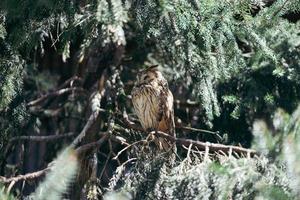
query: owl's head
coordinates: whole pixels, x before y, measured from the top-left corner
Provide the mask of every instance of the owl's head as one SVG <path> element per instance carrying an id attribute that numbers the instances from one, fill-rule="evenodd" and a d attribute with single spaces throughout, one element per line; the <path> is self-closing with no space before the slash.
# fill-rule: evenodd
<path id="1" fill-rule="evenodd" d="M 137 76 L 136 85 L 150 84 L 151 83 L 160 80 L 164 80 L 164 77 L 163 77 L 161 72 L 158 70 L 158 66 L 156 65 L 152 66 L 151 66 L 139 72 L 138 72 Z"/>

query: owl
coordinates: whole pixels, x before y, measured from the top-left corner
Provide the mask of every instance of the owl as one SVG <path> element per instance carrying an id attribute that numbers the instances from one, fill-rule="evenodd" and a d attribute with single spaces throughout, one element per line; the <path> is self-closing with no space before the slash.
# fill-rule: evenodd
<path id="1" fill-rule="evenodd" d="M 132 97 L 132 101 L 135 111 L 142 126 L 145 131 L 161 131 L 171 135 L 175 137 L 174 111 L 173 106 L 173 96 L 170 90 L 169 91 L 167 80 L 163 77 L 162 73 L 158 70 L 157 66 L 151 66 L 137 74 L 136 81 L 131 93 Z M 155 138 L 154 141 L 159 147 L 161 149 L 168 150 L 174 145 L 165 139 L 161 138 Z"/>

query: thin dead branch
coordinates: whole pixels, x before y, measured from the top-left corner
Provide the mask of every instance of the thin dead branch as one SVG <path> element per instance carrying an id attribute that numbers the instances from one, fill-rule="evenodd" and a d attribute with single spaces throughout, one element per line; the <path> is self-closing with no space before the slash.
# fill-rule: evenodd
<path id="1" fill-rule="evenodd" d="M 99 92 L 97 94 L 96 92 L 92 98 L 91 103 L 91 105 L 92 113 L 89 118 L 87 122 L 84 127 L 80 133 L 74 140 L 71 145 L 72 146 L 74 147 L 78 145 L 83 139 L 86 135 L 86 134 L 90 128 L 94 125 L 98 118 L 101 111 L 100 108 L 100 104 L 102 96 Z"/>
<path id="2" fill-rule="evenodd" d="M 214 143 L 197 141 L 189 139 L 179 138 L 174 137 L 170 135 L 160 131 L 156 132 L 151 132 L 151 134 L 154 134 L 160 137 L 166 138 L 168 140 L 177 144 L 181 145 L 190 146 L 191 144 L 196 147 L 200 150 L 204 150 L 209 149 L 209 152 L 215 152 L 222 151 L 228 154 L 230 152 L 234 152 L 240 154 L 244 154 L 252 156 L 256 155 L 258 153 L 254 150 L 245 148 L 237 146 L 218 144 Z M 145 132 L 144 130 L 132 122 L 130 122 L 127 117 L 126 119 L 124 116 L 124 124 L 129 128 L 139 131 Z"/>
<path id="3" fill-rule="evenodd" d="M 84 89 L 82 88 L 77 87 L 73 87 L 71 88 L 65 88 L 52 92 L 50 92 L 34 100 L 29 102 L 28 104 L 27 102 L 27 106 L 30 107 L 34 106 L 49 98 L 60 96 L 66 94 L 73 92 L 84 92 Z"/>
<path id="4" fill-rule="evenodd" d="M 7 156 L 14 143 L 20 141 L 27 141 L 42 142 L 46 142 L 58 140 L 64 138 L 72 137 L 76 134 L 72 132 L 69 132 L 69 133 L 57 135 L 38 136 L 23 136 L 13 137 L 8 143 L 5 149 L 4 153 L 5 157 Z"/>
<path id="5" fill-rule="evenodd" d="M 152 132 L 152 134 L 165 138 L 172 142 L 174 142 L 180 145 L 183 145 L 188 146 L 192 144 L 194 146 L 198 147 L 200 151 L 201 150 L 206 150 L 208 147 L 208 151 L 211 152 L 217 152 L 221 151 L 228 154 L 230 152 L 235 152 L 239 154 L 246 154 L 246 155 L 250 154 L 250 156 L 253 156 L 257 154 L 258 153 L 254 150 L 241 147 L 229 145 L 218 144 L 207 142 L 202 142 L 189 139 L 180 138 L 176 138 L 170 135 L 160 131 L 155 132 L 155 131 Z"/>
<path id="6" fill-rule="evenodd" d="M 35 172 L 24 174 L 26 175 L 19 175 L 15 177 L 9 177 L 11 178 L 2 177 L 1 175 L 0 179 L 0 183 L 1 182 L 5 184 L 13 182 L 15 183 L 21 181 L 32 180 L 40 177 L 46 174 L 50 169 L 50 167 L 48 167 L 46 168 Z"/>
<path id="7" fill-rule="evenodd" d="M 193 128 L 194 127 L 180 126 L 176 126 L 176 128 L 189 131 L 193 131 L 198 132 L 207 133 L 215 135 L 218 134 L 218 131 L 211 131 L 203 129 Z"/>
<path id="8" fill-rule="evenodd" d="M 37 142 L 45 142 L 57 140 L 62 138 L 66 138 L 71 137 L 75 135 L 75 133 L 71 132 L 69 132 L 69 133 L 57 135 L 38 136 L 22 136 L 14 137 L 8 142 L 11 143 L 17 141 L 25 141 L 27 140 Z"/>
<path id="9" fill-rule="evenodd" d="M 99 148 L 103 143 L 109 139 L 110 135 L 110 133 L 105 133 L 98 141 L 89 143 L 81 146 L 77 148 L 76 147 L 76 152 L 79 156 L 80 155 L 85 152 L 92 149 Z"/>
<path id="10" fill-rule="evenodd" d="M 86 135 L 87 132 L 96 121 L 97 120 L 99 115 L 99 111 L 96 111 L 92 113 L 89 118 L 87 122 L 84 127 L 80 133 L 74 140 L 71 145 L 74 147 L 78 145 L 83 139 Z"/>
<path id="11" fill-rule="evenodd" d="M 17 182 L 21 181 L 32 180 L 40 177 L 44 175 L 49 171 L 50 171 L 52 165 L 50 163 L 47 168 L 35 172 L 24 174 L 26 175 L 19 175 L 15 177 L 5 178 L 7 177 L 0 176 L 0 182 L 4 183 L 5 184 L 11 183 L 15 184 Z M 80 155 L 88 150 L 95 148 L 99 148 L 109 137 L 109 133 L 105 134 L 98 140 L 98 141 L 86 144 L 75 149 L 76 154 L 79 155 Z"/>
<path id="12" fill-rule="evenodd" d="M 118 152 L 116 156 L 112 158 L 115 160 L 118 159 L 119 156 L 125 151 L 135 145 L 140 143 L 144 143 L 148 141 L 146 140 L 140 140 L 138 141 L 137 141 L 133 143 L 128 145 Z"/>
<path id="13" fill-rule="evenodd" d="M 218 141 L 221 141 L 222 139 L 222 137 L 220 136 L 218 131 L 211 131 L 203 129 L 193 128 L 194 127 L 180 126 L 176 126 L 177 129 L 180 129 L 185 131 L 189 131 L 201 133 L 210 134 L 214 136 Z"/>
<path id="14" fill-rule="evenodd" d="M 74 82 L 76 81 L 81 82 L 82 82 L 82 78 L 77 76 L 74 76 L 72 77 L 67 80 L 62 84 L 58 87 L 58 89 L 62 89 L 66 87 L 72 87 Z"/>

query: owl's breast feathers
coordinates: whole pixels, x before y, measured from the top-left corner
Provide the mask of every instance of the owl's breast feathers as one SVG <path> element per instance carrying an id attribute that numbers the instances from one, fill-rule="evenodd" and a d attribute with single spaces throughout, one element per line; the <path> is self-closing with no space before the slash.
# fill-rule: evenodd
<path id="1" fill-rule="evenodd" d="M 168 88 L 167 84 L 159 84 L 155 85 L 147 84 L 139 86 L 133 88 L 132 93 L 132 100 L 134 107 L 136 113 L 144 129 L 147 130 L 149 129 L 154 130 L 162 131 L 171 135 L 175 135 L 174 121 L 173 100 L 173 96 L 171 92 Z"/>
<path id="2" fill-rule="evenodd" d="M 141 124 L 145 130 L 152 129 L 156 129 L 158 126 L 159 121 L 157 120 L 159 116 L 159 100 L 158 95 L 159 97 L 159 92 L 149 85 L 141 85 L 143 86 L 135 87 L 132 91 L 132 100 L 134 108 L 135 111 L 141 123 Z"/>

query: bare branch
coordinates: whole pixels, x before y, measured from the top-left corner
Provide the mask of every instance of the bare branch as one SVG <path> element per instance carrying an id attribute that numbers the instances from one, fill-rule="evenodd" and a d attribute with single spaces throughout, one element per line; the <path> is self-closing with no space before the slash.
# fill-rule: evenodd
<path id="1" fill-rule="evenodd" d="M 75 133 L 71 132 L 69 132 L 69 133 L 57 135 L 38 136 L 22 136 L 14 137 L 8 142 L 11 143 L 17 141 L 24 141 L 28 140 L 38 142 L 46 142 L 56 140 L 63 138 L 71 137 L 75 135 Z"/>
<path id="2" fill-rule="evenodd" d="M 83 139 L 86 135 L 87 132 L 96 121 L 97 120 L 99 115 L 99 111 L 96 111 L 92 113 L 89 118 L 86 124 L 80 133 L 74 140 L 71 145 L 72 146 L 74 147 L 78 145 Z"/>
<path id="3" fill-rule="evenodd" d="M 62 89 L 52 92 L 48 93 L 44 95 L 43 95 L 37 99 L 32 101 L 28 103 L 27 102 L 27 106 L 32 107 L 30 106 L 34 106 L 38 104 L 48 98 L 59 96 L 64 95 L 62 94 L 66 94 L 68 93 L 77 91 L 78 92 L 84 92 L 84 89 L 83 88 L 73 87 L 71 88 L 66 88 Z"/>
<path id="4" fill-rule="evenodd" d="M 4 183 L 5 184 L 12 182 L 13 182 L 17 183 L 16 182 L 24 180 L 24 181 L 26 180 L 30 180 L 35 179 L 42 176 L 47 173 L 50 169 L 50 167 L 48 167 L 39 171 L 34 172 L 23 175 L 19 175 L 15 177 L 8 178 L 0 176 L 0 182 Z"/>
<path id="5" fill-rule="evenodd" d="M 64 82 L 64 83 L 60 85 L 58 89 L 62 89 L 69 86 L 72 87 L 74 82 L 74 81 L 78 81 L 81 82 L 82 80 L 82 78 L 77 76 L 74 76 L 70 78 Z"/>
<path id="6" fill-rule="evenodd" d="M 76 153 L 79 155 L 85 152 L 94 148 L 99 148 L 103 143 L 109 139 L 110 135 L 110 133 L 105 133 L 98 141 L 89 143 L 79 147 L 76 149 Z"/>
<path id="7" fill-rule="evenodd" d="M 30 180 L 38 178 L 46 174 L 51 168 L 51 164 L 49 164 L 48 167 L 39 171 L 34 172 L 23 175 L 19 175 L 15 177 L 8 178 L 1 176 L 0 177 L 0 182 L 4 183 L 5 184 L 13 182 L 14 185 L 16 182 Z M 75 151 L 78 155 L 82 154 L 84 152 L 93 148 L 99 148 L 109 137 L 109 133 L 107 133 L 103 135 L 98 141 L 86 144 L 77 148 Z"/>
<path id="8" fill-rule="evenodd" d="M 13 145 L 14 142 L 19 141 L 25 141 L 27 140 L 37 142 L 46 142 L 58 140 L 64 138 L 71 137 L 75 135 L 75 133 L 71 132 L 69 132 L 69 133 L 57 135 L 38 136 L 23 136 L 13 137 L 8 143 L 4 152 L 5 157 L 7 156 L 10 150 Z"/>
<path id="9" fill-rule="evenodd" d="M 201 150 L 206 150 L 206 148 L 209 148 L 209 152 L 215 152 L 222 151 L 226 153 L 234 152 L 237 153 L 242 154 L 246 154 L 252 156 L 256 155 L 258 153 L 254 150 L 236 146 L 219 144 L 212 143 L 206 142 L 202 142 L 189 139 L 179 138 L 174 137 L 170 135 L 160 131 L 156 132 L 150 132 L 160 137 L 166 138 L 168 140 L 172 142 L 174 142 L 180 145 L 180 146 L 183 145 L 188 146 L 192 144 L 193 146 L 197 147 Z M 137 125 L 125 118 L 124 119 L 124 124 L 129 128 L 139 131 L 146 132 L 141 128 L 137 126 Z"/>
<path id="10" fill-rule="evenodd" d="M 119 156 L 125 151 L 135 145 L 139 143 L 144 143 L 148 141 L 146 140 L 140 140 L 138 141 L 137 141 L 133 143 L 126 146 L 126 147 L 119 151 L 115 157 L 113 157 L 114 160 L 118 159 Z"/>
<path id="11" fill-rule="evenodd" d="M 72 143 L 71 146 L 75 147 L 76 146 L 82 141 L 88 131 L 96 121 L 97 120 L 101 110 L 100 108 L 100 104 L 102 96 L 99 92 L 95 93 L 94 93 L 91 100 L 91 105 L 92 113 L 89 118 L 87 122 L 84 127 L 80 133 L 75 139 Z"/>
<path id="12" fill-rule="evenodd" d="M 202 142 L 189 139 L 177 138 L 174 137 L 170 135 L 160 131 L 156 132 L 154 131 L 150 133 L 157 135 L 157 136 L 165 138 L 172 142 L 174 142 L 178 144 L 188 146 L 192 144 L 194 146 L 198 147 L 200 151 L 201 150 L 206 150 L 207 147 L 210 153 L 211 152 L 217 152 L 221 151 L 225 153 L 234 152 L 241 154 L 246 154 L 246 155 L 250 154 L 250 156 L 253 156 L 257 154 L 258 153 L 254 150 L 236 146 L 228 145 L 218 144 L 207 142 Z"/>
<path id="13" fill-rule="evenodd" d="M 176 126 L 176 128 L 184 130 L 199 132 L 212 134 L 214 135 L 218 134 L 218 131 L 217 131 L 213 132 L 215 131 L 210 131 L 208 130 L 195 128 L 191 127 L 183 126 Z"/>
<path id="14" fill-rule="evenodd" d="M 176 126 L 177 129 L 180 129 L 186 131 L 191 131 L 201 133 L 205 133 L 213 135 L 213 137 L 215 137 L 217 141 L 222 141 L 223 138 L 218 134 L 219 132 L 217 131 L 213 132 L 215 131 L 210 131 L 208 130 L 195 128 L 191 127 L 183 126 Z"/>

